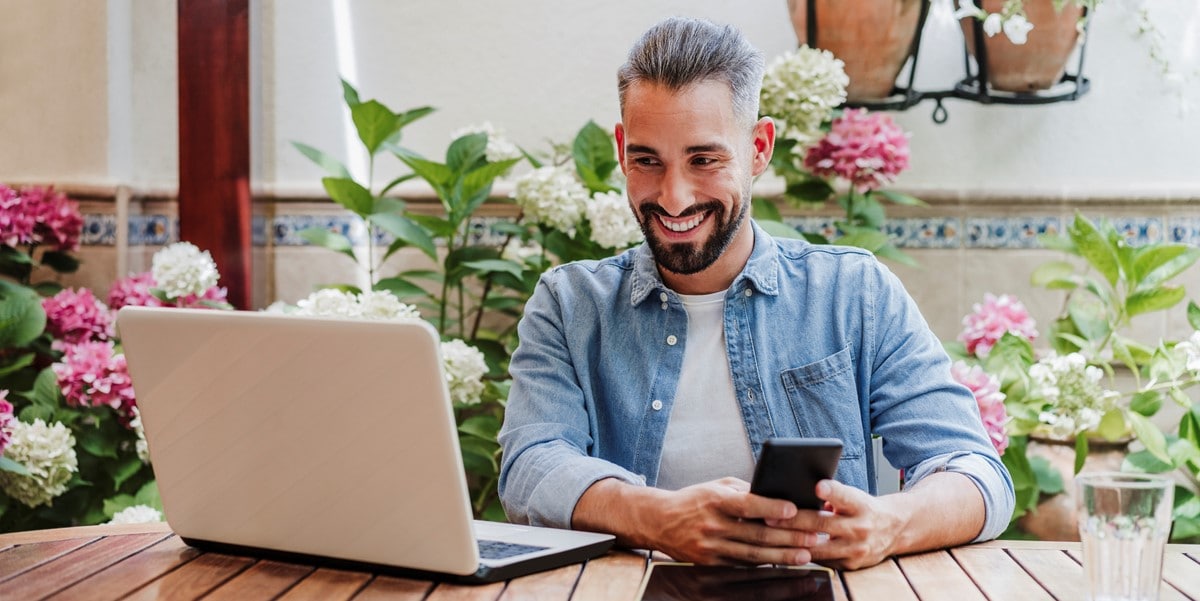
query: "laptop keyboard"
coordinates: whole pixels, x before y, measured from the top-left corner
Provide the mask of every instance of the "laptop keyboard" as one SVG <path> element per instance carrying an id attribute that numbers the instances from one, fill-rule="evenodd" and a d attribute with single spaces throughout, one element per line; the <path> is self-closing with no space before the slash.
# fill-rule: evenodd
<path id="1" fill-rule="evenodd" d="M 523 554 L 544 550 L 548 548 L 539 546 L 525 545 L 492 540 L 485 540 L 481 539 L 477 541 L 481 558 L 494 560 L 503 559 Z"/>

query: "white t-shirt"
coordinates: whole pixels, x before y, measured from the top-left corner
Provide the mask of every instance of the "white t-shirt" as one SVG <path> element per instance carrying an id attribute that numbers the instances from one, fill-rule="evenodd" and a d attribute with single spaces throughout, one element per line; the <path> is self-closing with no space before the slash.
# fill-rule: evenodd
<path id="1" fill-rule="evenodd" d="M 659 488 L 674 490 L 698 483 L 729 476 L 737 477 L 749 482 L 753 474 L 754 460 L 741 412 L 735 395 L 724 336 L 724 300 L 726 291 L 702 295 L 679 295 L 688 315 L 688 328 L 681 375 L 665 435 L 657 484 Z"/>

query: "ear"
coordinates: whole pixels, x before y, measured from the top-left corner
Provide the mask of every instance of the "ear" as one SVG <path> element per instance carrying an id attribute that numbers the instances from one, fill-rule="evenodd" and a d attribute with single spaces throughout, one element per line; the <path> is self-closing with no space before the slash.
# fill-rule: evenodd
<path id="1" fill-rule="evenodd" d="M 769 165 L 772 157 L 775 141 L 775 126 L 773 120 L 769 117 L 763 117 L 755 124 L 753 132 L 753 141 L 754 153 L 752 161 L 752 175 L 757 176 L 764 172 Z"/>
<path id="2" fill-rule="evenodd" d="M 625 135 L 622 123 L 617 123 L 614 128 L 614 133 L 619 163 L 622 173 L 626 173 L 625 156 Z"/>

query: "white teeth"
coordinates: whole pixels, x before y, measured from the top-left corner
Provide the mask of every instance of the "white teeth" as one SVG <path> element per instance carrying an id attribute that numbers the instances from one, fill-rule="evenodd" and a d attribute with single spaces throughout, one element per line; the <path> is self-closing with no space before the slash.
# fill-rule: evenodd
<path id="1" fill-rule="evenodd" d="M 690 219 L 680 222 L 673 222 L 667 221 L 664 217 L 660 216 L 660 222 L 669 229 L 675 232 L 686 232 L 698 226 L 703 220 L 703 215 L 698 215 Z"/>

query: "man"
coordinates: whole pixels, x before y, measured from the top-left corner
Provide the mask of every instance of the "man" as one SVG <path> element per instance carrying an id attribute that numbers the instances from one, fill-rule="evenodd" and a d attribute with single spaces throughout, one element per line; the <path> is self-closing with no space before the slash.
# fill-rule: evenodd
<path id="1" fill-rule="evenodd" d="M 767 169 L 774 145 L 774 123 L 757 115 L 764 59 L 734 28 L 675 17 L 652 27 L 634 47 L 618 75 L 622 118 L 615 131 L 629 202 L 645 233 L 646 243 L 615 258 L 563 265 L 544 275 L 518 327 L 521 343 L 511 362 L 513 382 L 500 439 L 504 451 L 499 494 L 512 521 L 614 533 L 625 546 L 660 550 L 678 560 L 706 563 L 798 564 L 814 561 L 845 568 L 867 567 L 893 555 L 993 538 L 1006 527 L 1014 503 L 1011 480 L 985 434 L 971 393 L 950 380 L 948 359 L 899 281 L 866 251 L 772 238 L 747 219 L 753 178 Z M 826 511 L 799 510 L 790 502 L 751 495 L 748 482 L 763 441 L 770 436 L 837 437 L 845 444 L 836 479 L 817 483 Z M 872 497 L 874 470 L 870 439 L 882 435 L 886 457 L 907 474 L 904 492 Z"/>

